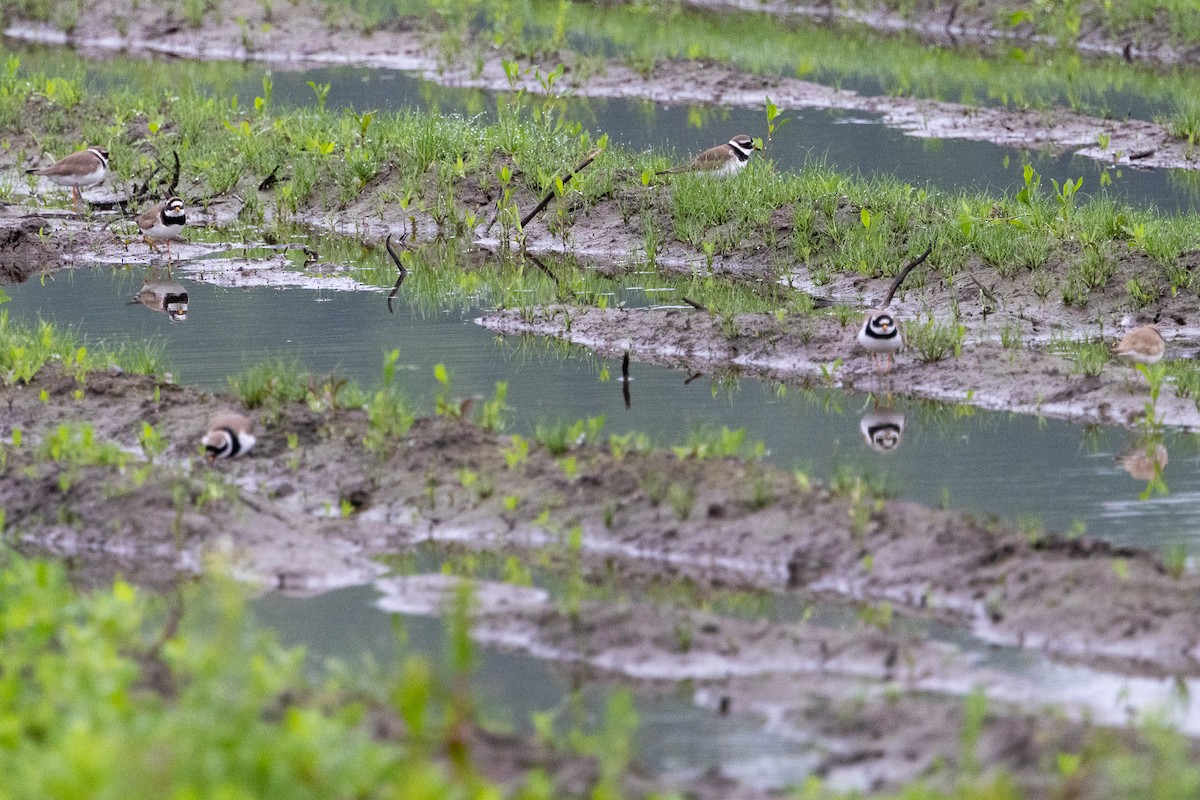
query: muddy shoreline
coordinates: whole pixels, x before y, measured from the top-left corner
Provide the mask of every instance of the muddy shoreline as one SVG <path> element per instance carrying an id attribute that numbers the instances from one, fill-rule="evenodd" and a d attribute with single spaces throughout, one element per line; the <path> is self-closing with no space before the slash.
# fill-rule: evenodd
<path id="1" fill-rule="evenodd" d="M 927 319 L 955 319 L 965 328 L 961 352 L 927 363 L 908 347 L 890 374 L 881 377 L 867 353 L 853 341 L 860 317 L 813 313 L 800 315 L 742 314 L 732 319 L 681 304 L 658 309 L 602 309 L 580 306 L 496 310 L 477 321 L 500 334 L 549 336 L 614 357 L 628 351 L 632 358 L 694 372 L 737 372 L 783 383 L 846 388 L 880 395 L 902 395 L 950 403 L 1136 429 L 1147 426 L 1147 380 L 1128 365 L 1114 361 L 1097 374 L 1083 374 L 1075 361 L 1050 350 L 1057 340 L 1114 339 L 1126 327 L 1158 317 L 1170 358 L 1181 358 L 1200 347 L 1200 322 L 1187 296 L 1168 297 L 1136 316 L 1117 303 L 1123 273 L 1134 274 L 1144 265 L 1132 260 L 1112 281 L 1113 289 L 1096 297 L 1095 307 L 1081 309 L 1033 298 L 1029 277 L 999 281 L 981 269 L 977 274 L 1008 299 L 1002 308 L 991 307 L 979 287 L 962 281 L 950 287 L 937 283 L 903 292 L 892 306 L 909 326 Z M 0 210 L 0 266 L 18 283 L 38 272 L 84 265 L 144 263 L 116 228 L 50 212 L 26 213 L 19 205 Z M 306 244 L 280 245 L 246 242 L 238 245 L 180 243 L 178 275 L 221 286 L 284 285 L 340 291 L 386 291 L 354 280 L 344 264 L 300 272 L 290 268 L 289 250 L 303 251 Z M 590 259 L 589 268 L 620 274 L 622 257 L 636 251 L 638 239 L 605 209 L 594 209 L 575 222 L 569 247 L 571 257 Z M 871 306 L 877 283 L 849 274 L 815 286 L 802 270 L 790 278 L 790 291 L 806 291 L 825 302 L 861 308 Z M 1193 398 L 1177 396 L 1168 382 L 1155 407 L 1155 424 L 1191 431 L 1200 430 L 1200 407 Z M 349 208 L 331 224 L 356 229 L 358 236 L 382 238 L 409 230 L 409 219 L 396 216 L 361 220 Z M 713 261 L 714 273 L 736 280 L 758 281 L 763 260 L 737 253 Z M 677 242 L 656 257 L 657 268 L 689 275 L 700 269 L 705 258 Z M 527 230 L 527 247 L 548 257 L 563 257 L 563 241 L 536 223 Z M 225 201 L 196 216 L 198 224 L 223 224 L 236 217 L 238 203 Z M 1016 331 L 1021 345 L 1006 348 L 1000 340 Z M 481 239 L 483 247 L 498 247 L 496 239 Z"/>
<path id="2" fill-rule="evenodd" d="M 773 315 L 742 315 L 737 318 L 738 333 L 730 337 L 726 323 L 696 309 L 647 310 L 545 309 L 528 314 L 512 311 L 493 311 L 476 321 L 502 334 L 548 336 L 589 348 L 610 358 L 628 350 L 634 360 L 661 364 L 690 372 L 721 373 L 731 371 L 781 383 L 843 388 L 884 396 L 901 395 L 988 409 L 1059 418 L 1078 423 L 1116 425 L 1134 429 L 1145 424 L 1148 389 L 1144 378 L 1130 367 L 1113 363 L 1099 376 L 1081 375 L 1072 360 L 1030 348 L 1016 352 L 988 342 L 966 345 L 961 354 L 927 364 L 910 352 L 899 355 L 894 370 L 880 376 L 868 353 L 854 343 L 858 322 L 845 327 L 831 317 L 779 320 Z M 1189 431 L 1200 430 L 1200 413 L 1194 400 L 1172 396 L 1167 391 L 1156 406 L 1159 423 Z"/>
<path id="3" fill-rule="evenodd" d="M 370 425 L 361 410 L 287 404 L 269 416 L 255 411 L 262 437 L 250 457 L 209 467 L 196 456 L 203 418 L 237 402 L 146 377 L 94 372 L 82 382 L 50 365 L 28 384 L 0 388 L 0 434 L 8 454 L 0 494 L 9 536 L 25 551 L 61 556 L 98 582 L 116 573 L 148 586 L 167 587 L 215 561 L 263 588 L 305 595 L 363 583 L 378 587 L 384 609 L 436 614 L 448 592 L 445 576 L 388 576 L 375 558 L 436 544 L 581 570 L 585 586 L 688 586 L 690 592 L 751 590 L 841 604 L 864 619 L 897 619 L 846 630 L 803 621 L 748 621 L 640 602 L 573 601 L 517 586 L 480 584 L 476 636 L 484 643 L 639 681 L 695 680 L 697 703 L 777 719 L 796 736 L 815 730 L 827 738 L 814 769 L 860 789 L 899 785 L 957 756 L 962 695 L 982 686 L 994 701 L 984 749 L 1020 777 L 1038 772 L 1038 759 L 1012 758 L 1014 744 L 1046 737 L 1076 742 L 1094 723 L 1120 724 L 1124 712 L 1080 696 L 1057 698 L 1024 679 L 973 664 L 971 657 L 899 623 L 938 622 L 997 645 L 1030 649 L 1057 662 L 1152 679 L 1200 677 L 1200 574 L 1169 574 L 1154 554 L 1086 539 L 1030 538 L 998 522 L 872 496 L 866 489 L 802 488 L 790 474 L 752 461 L 685 458 L 661 450 L 616 456 L 596 444 L 571 447 L 572 469 L 536 443 L 511 467 L 512 440 L 450 417 L 425 417 L 379 452 L 364 448 Z M 97 438 L 136 453 L 143 423 L 151 423 L 168 444 L 142 478 L 140 458 L 120 469 L 49 459 L 40 444 L 64 422 L 93 424 Z M 928 734 L 914 751 L 912 737 L 879 737 L 880 723 L 901 718 L 928 720 Z M 666 485 L 690 486 L 695 498 L 687 509 L 663 497 Z M 1053 721 L 1031 710 L 1051 701 L 1073 709 L 1067 720 Z M 479 477 L 465 484 L 464 469 Z"/>
<path id="4" fill-rule="evenodd" d="M 65 555 L 96 551 L 145 561 L 150 573 L 197 567 L 216 544 L 239 554 L 235 569 L 252 582 L 302 591 L 320 591 L 373 579 L 381 569 L 370 557 L 432 540 L 491 550 L 560 550 L 573 527 L 582 529 L 581 554 L 625 575 L 684 578 L 697 584 L 783 592 L 802 590 L 845 600 L 891 603 L 898 611 L 952 621 L 988 640 L 1031 647 L 1070 661 L 1117 665 L 1139 673 L 1200 675 L 1200 590 L 1200 575 L 1169 576 L 1155 555 L 1087 540 L 1030 539 L 1000 523 L 862 494 L 843 496 L 818 486 L 806 492 L 785 472 L 751 462 L 685 459 L 663 452 L 635 453 L 616 460 L 606 449 L 586 446 L 575 453 L 575 476 L 535 443 L 519 469 L 505 466 L 509 439 L 448 418 L 423 418 L 382 457 L 364 450 L 367 425 L 364 412 L 346 408 L 320 415 L 300 405 L 288 406 L 279 422 L 267 425 L 254 457 L 211 471 L 193 460 L 200 422 L 232 400 L 129 375 L 89 375 L 80 400 L 73 399 L 79 382 L 49 367 L 29 385 L 4 388 L 3 434 L 19 429 L 34 443 L 64 420 L 90 421 L 99 436 L 136 450 L 136 435 L 148 421 L 170 442 L 163 479 L 113 492 L 123 477 L 77 482 L 64 494 L 57 480 L 64 467 L 38 459 L 34 444 L 11 451 L 1 503 L 16 536 Z M 692 487 L 692 504 L 685 510 L 664 501 L 663 491 L 673 482 Z M 195 484 L 216 477 L 233 484 L 217 492 L 222 501 L 206 505 Z M 488 477 L 486 497 L 461 485 L 461 469 Z M 173 481 L 189 487 L 190 505 L 171 491 Z M 106 520 L 100 527 L 63 524 L 63 520 Z M 175 534 L 158 522 L 177 518 Z M 43 388 L 51 399 L 48 407 L 37 399 Z M 520 497 L 516 508 L 507 508 L 504 498 Z M 21 478 L 26 466 L 39 477 Z"/>

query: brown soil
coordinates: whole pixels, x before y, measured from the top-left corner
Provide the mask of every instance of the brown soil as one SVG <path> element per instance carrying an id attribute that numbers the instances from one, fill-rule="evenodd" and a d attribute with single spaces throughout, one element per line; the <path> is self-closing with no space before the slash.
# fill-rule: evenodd
<path id="1" fill-rule="evenodd" d="M 554 457 L 534 445 L 527 461 L 509 470 L 503 452 L 509 440 L 448 418 L 422 419 L 383 456 L 365 450 L 366 419 L 357 409 L 318 414 L 297 404 L 267 427 L 252 457 L 208 469 L 195 462 L 196 443 L 208 416 L 231 401 L 141 377 L 89 375 L 79 400 L 76 380 L 48 367 L 31 385 L 4 388 L 3 431 L 20 428 L 29 444 L 11 450 L 0 498 L 10 527 L 25 539 L 64 553 L 97 552 L 129 556 L 131 568 L 168 571 L 199 566 L 208 552 L 227 552 L 239 573 L 268 586 L 311 592 L 369 580 L 380 570 L 370 557 L 425 541 L 456 541 L 484 549 L 561 549 L 571 527 L 583 527 L 583 555 L 634 579 L 679 577 L 704 585 L 787 591 L 804 590 L 852 600 L 887 600 L 902 610 L 957 622 L 992 640 L 1019 643 L 1062 657 L 1156 673 L 1200 674 L 1200 575 L 1167 576 L 1155 557 L 1090 541 L 1031 540 L 1002 526 L 901 501 L 799 490 L 789 474 L 742 461 L 681 459 L 664 452 L 631 454 L 621 460 L 591 446 L 577 451 L 578 473 L 570 478 Z M 150 422 L 171 444 L 162 466 L 140 485 L 96 467 L 71 468 L 38 455 L 34 442 L 63 420 L 90 420 L 99 435 L 136 450 L 142 422 Z M 685 509 L 665 500 L 671 484 L 692 488 L 692 502 Z M 488 490 L 463 488 L 462 469 L 477 473 Z M 510 495 L 521 500 L 515 510 L 504 507 Z M 205 486 L 215 476 L 232 482 Z"/>
<path id="2" fill-rule="evenodd" d="M 37 272 L 52 269 L 58 265 L 58 254 L 48 238 L 42 238 L 51 231 L 51 224 L 44 218 L 33 214 L 19 218 L 0 220 L 0 283 L 22 283 Z"/>

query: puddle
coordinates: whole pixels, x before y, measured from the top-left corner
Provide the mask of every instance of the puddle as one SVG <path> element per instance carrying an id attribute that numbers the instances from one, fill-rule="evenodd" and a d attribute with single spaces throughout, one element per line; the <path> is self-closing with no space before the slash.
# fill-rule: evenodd
<path id="1" fill-rule="evenodd" d="M 383 287 L 377 293 L 266 287 L 226 288 L 196 281 L 181 267 L 174 275 L 191 300 L 186 323 L 172 324 L 165 315 L 128 302 L 142 286 L 139 270 L 75 269 L 7 289 L 14 299 L 6 307 L 15 319 L 46 319 L 73 326 L 92 340 L 159 339 L 181 382 L 216 391 L 226 390 L 226 377 L 273 355 L 293 355 L 315 372 L 333 371 L 369 386 L 379 383 L 383 355 L 397 347 L 401 354 L 401 380 L 419 408 L 433 408 L 435 363 L 449 367 L 454 394 L 491 396 L 497 381 L 508 380 L 513 432 L 531 433 L 538 422 L 605 415 L 607 432 L 644 431 L 659 443 L 681 443 L 688 432 L 707 425 L 746 429 L 748 440 L 764 440 L 770 461 L 785 467 L 798 466 L 823 479 L 846 469 L 872 473 L 906 499 L 1004 517 L 1032 532 L 1079 530 L 1118 543 L 1155 549 L 1180 543 L 1195 550 L 1200 528 L 1200 437 L 1170 432 L 1163 442 L 1170 458 L 1163 474 L 1171 493 L 1140 500 L 1148 478 L 1132 476 L 1119 459 L 1133 443 L 1132 433 L 1118 428 L 1086 429 L 1061 421 L 897 400 L 893 410 L 904 418 L 899 444 L 891 450 L 869 448 L 863 432 L 897 420 L 877 413 L 868 397 L 821 390 L 787 390 L 753 379 L 699 377 L 688 384 L 682 372 L 645 364 L 633 364 L 630 408 L 625 408 L 620 379 L 600 381 L 602 367 L 619 377 L 620 364 L 535 340 L 501 339 L 470 322 L 480 311 L 470 304 L 434 311 L 420 309 L 400 294 L 389 316 Z"/>
<path id="2" fill-rule="evenodd" d="M 807 776 L 805 746 L 776 735 L 747 714 L 718 715 L 696 705 L 691 692 L 685 685 L 671 691 L 635 691 L 634 704 L 640 719 L 634 748 L 639 766 L 670 778 L 689 779 L 715 769 L 757 787 L 776 788 L 802 781 Z M 313 664 L 333 657 L 352 664 L 365 656 L 382 665 L 393 663 L 406 652 L 419 653 L 436 660 L 447 651 L 445 626 L 439 618 L 385 612 L 376 607 L 377 592 L 371 587 L 354 587 L 304 599 L 267 593 L 251 604 L 256 619 L 275 630 L 284 646 L 304 646 Z M 587 669 L 573 676 L 569 668 L 551 664 L 528 655 L 483 646 L 474 681 L 482 716 L 491 724 L 527 735 L 533 734 L 532 713 L 569 709 L 573 689 L 579 688 L 582 707 L 592 726 L 601 715 L 613 685 L 586 678 Z M 397 626 L 402 630 L 404 652 L 397 643 Z"/>
<path id="3" fill-rule="evenodd" d="M 731 777 L 751 787 L 773 789 L 802 782 L 825 749 L 838 746 L 804 722 L 804 715 L 794 713 L 807 702 L 803 695 L 770 701 L 774 678 L 759 677 L 764 693 L 744 706 L 754 710 L 717 713 L 732 692 L 742 703 L 757 696 L 744 688 L 752 679 L 681 684 L 668 691 L 642 684 L 632 693 L 639 720 L 634 749 L 639 766 L 671 780 L 693 780 L 712 773 Z M 375 588 L 356 587 L 301 600 L 267 593 L 253 602 L 255 618 L 276 630 L 285 645 L 303 645 L 315 664 L 329 657 L 353 660 L 367 658 L 380 665 L 391 664 L 408 653 L 420 653 L 437 661 L 447 650 L 445 626 L 437 617 L 383 611 Z M 1109 722 L 1164 710 L 1184 730 L 1195 732 L 1200 721 L 1187 699 L 1195 681 L 1131 679 L 1050 664 L 1034 654 L 1006 647 L 986 648 L 955 631 L 918 623 L 937 639 L 959 643 L 976 662 L 1017 678 L 1007 683 L 1010 693 L 989 696 L 1030 706 L 1052 701 L 1069 705 L 1087 717 L 1092 713 Z M 532 714 L 552 712 L 560 722 L 581 718 L 593 727 L 614 684 L 597 678 L 588 669 L 547 662 L 525 654 L 485 645 L 479 647 L 474 686 L 482 717 L 492 725 L 523 734 L 533 734 Z M 774 620 L 793 617 L 792 598 L 769 598 L 765 616 Z M 831 611 L 821 604 L 813 617 L 841 627 L 855 624 L 840 607 Z M 860 702 L 872 695 L 869 681 L 862 683 Z M 954 694 L 971 691 L 970 685 L 946 686 Z M 1026 686 L 1028 693 L 1013 697 L 1012 686 Z M 417 560 L 430 561 L 433 553 L 427 547 Z"/>

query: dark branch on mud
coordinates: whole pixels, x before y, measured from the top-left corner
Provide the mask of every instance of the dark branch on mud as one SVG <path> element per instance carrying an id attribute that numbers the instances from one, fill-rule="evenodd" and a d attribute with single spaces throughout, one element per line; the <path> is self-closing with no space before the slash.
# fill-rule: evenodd
<path id="1" fill-rule="evenodd" d="M 408 274 L 408 270 L 404 266 L 396 253 L 393 249 L 390 242 L 391 234 L 385 240 L 385 248 L 397 267 L 399 273 L 396 281 L 392 289 L 387 298 L 387 306 L 390 313 L 394 313 L 393 302 L 401 286 Z M 407 233 L 403 233 L 400 238 L 400 242 L 403 243 L 407 237 Z"/>
<path id="2" fill-rule="evenodd" d="M 699 303 L 692 300 L 685 296 L 681 298 L 683 302 L 695 309 L 701 311 L 708 311 L 707 307 Z"/>
<path id="3" fill-rule="evenodd" d="M 520 227 L 524 228 L 543 210 L 556 195 L 557 186 L 546 194 L 534 209 L 524 216 L 520 222 Z M 590 152 L 588 156 L 571 171 L 563 177 L 561 183 L 564 188 L 574 176 L 591 164 L 599 156 L 602 151 L 597 148 Z"/>
<path id="4" fill-rule="evenodd" d="M 889 305 L 895 293 L 901 284 L 911 271 L 925 261 L 932 252 L 932 243 L 923 253 L 907 265 L 893 282 L 880 307 L 885 308 Z"/>
<path id="5" fill-rule="evenodd" d="M 258 186 L 258 191 L 266 191 L 273 187 L 280 179 L 276 176 L 281 165 L 277 164 L 266 177 L 264 177 Z"/>
<path id="6" fill-rule="evenodd" d="M 142 656 L 147 660 L 160 660 L 163 647 L 176 635 L 184 613 L 184 603 L 180 593 L 177 589 L 170 611 L 160 634 Z"/>

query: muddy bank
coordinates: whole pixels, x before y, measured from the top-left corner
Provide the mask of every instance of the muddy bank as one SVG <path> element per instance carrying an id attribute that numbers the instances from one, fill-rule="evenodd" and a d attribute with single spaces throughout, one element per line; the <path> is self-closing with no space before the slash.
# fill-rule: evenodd
<path id="1" fill-rule="evenodd" d="M 781 308 L 792 294 L 804 292 L 824 303 L 846 306 L 838 313 L 726 315 L 697 311 L 672 294 L 658 296 L 675 305 L 659 310 L 602 310 L 584 305 L 497 311 L 483 316 L 482 325 L 504 333 L 550 336 L 616 356 L 629 349 L 634 358 L 704 372 L 738 371 L 776 381 L 808 383 L 879 393 L 889 392 L 957 404 L 1134 428 L 1145 424 L 1148 387 L 1145 378 L 1121 362 L 1108 363 L 1099 375 L 1086 375 L 1072 358 L 1053 354 L 1057 343 L 1088 339 L 1115 341 L 1126 328 L 1156 319 L 1168 343 L 1167 358 L 1187 358 L 1200 348 L 1200 320 L 1187 294 L 1167 295 L 1139 315 L 1127 311 L 1123 282 L 1153 267 L 1144 256 L 1127 254 L 1105 289 L 1093 291 L 1085 308 L 1038 296 L 1038 281 L 1052 274 L 1047 270 L 1002 278 L 995 269 L 980 264 L 955 282 L 915 274 L 916 287 L 901 292 L 892 307 L 908 326 L 953 320 L 964 328 L 961 352 L 930 363 L 921 360 L 911 346 L 888 377 L 880 377 L 868 355 L 855 342 L 860 309 L 874 305 L 883 291 L 882 282 L 852 273 L 824 277 L 818 286 L 809 270 L 798 268 L 778 290 Z M 293 286 L 312 289 L 383 292 L 391 287 L 367 285 L 351 276 L 351 264 L 325 262 L 306 240 L 285 245 L 176 242 L 174 274 L 221 286 Z M 148 266 L 147 280 L 163 272 L 163 260 L 127 234 L 128 224 L 109 216 L 88 220 L 68 214 L 22 215 L 14 205 L 0 212 L 0 224 L 19 231 L 38 225 L 39 235 L 22 234 L 24 263 L 41 271 L 76 265 Z M 641 239 L 620 217 L 621 198 L 614 198 L 575 217 L 569 244 L 570 256 L 600 273 L 619 275 L 627 271 Z M 711 259 L 712 273 L 771 290 L 764 260 L 752 248 Z M 356 229 L 359 236 L 386 236 L 410 230 L 411 220 L 393 211 L 366 220 L 351 209 L 322 222 Z M 1175 396 L 1169 384 L 1156 405 L 1156 420 L 1167 426 L 1200 431 L 1200 413 L 1193 398 Z M 677 241 L 656 254 L 657 269 L 689 275 L 704 269 L 705 257 Z M 557 269 L 563 241 L 535 221 L 527 230 L 527 244 L 549 258 L 549 269 Z M 196 226 L 228 224 L 239 204 L 228 200 L 196 215 Z M 499 248 L 499 240 L 482 238 L 471 261 L 486 269 L 489 248 Z M 421 236 L 437 237 L 435 226 L 422 221 Z M 489 209 L 488 199 L 480 197 L 479 214 Z"/>
<path id="2" fill-rule="evenodd" d="M 544 591 L 476 580 L 473 584 L 472 638 L 484 645 L 524 651 L 534 656 L 650 684 L 690 681 L 696 703 L 720 715 L 749 713 L 766 721 L 773 733 L 794 746 L 796 759 L 831 786 L 842 790 L 879 791 L 924 777 L 948 788 L 954 774 L 964 767 L 961 734 L 965 721 L 964 706 L 954 695 L 983 690 L 993 700 L 975 756 L 1033 786 L 1044 779 L 1039 751 L 1075 751 L 1095 730 L 1092 725 L 1124 725 L 1126 708 L 1068 702 L 1066 718 L 1026 711 L 1049 699 L 1036 680 L 979 667 L 950 647 L 893 629 L 837 629 L 806 622 L 770 623 L 638 602 L 585 602 L 573 610 L 562 597 L 552 601 Z M 460 578 L 426 574 L 380 579 L 380 606 L 386 611 L 435 615 L 452 606 Z"/>
<path id="3" fill-rule="evenodd" d="M 662 103 L 707 104 L 762 108 L 768 94 L 781 110 L 840 109 L 878 115 L 881 122 L 915 137 L 982 141 L 1029 150 L 1071 151 L 1102 162 L 1144 168 L 1200 169 L 1194 148 L 1170 135 L 1164 127 L 1149 121 L 1099 119 L 1061 109 L 1033 111 L 973 107 L 955 103 L 899 97 L 873 97 L 792 78 L 756 76 L 726 65 L 697 61 L 664 61 L 641 73 L 612 58 L 599 69 L 587 67 L 585 79 L 576 79 L 575 56 L 570 52 L 553 54 L 543 65 L 567 64 L 567 72 L 556 88 L 576 96 L 640 98 Z M 46 26 L 12 21 L 4 33 L 13 40 L 70 45 L 86 53 L 131 52 L 210 60 L 254 60 L 284 68 L 334 64 L 397 69 L 415 72 L 436 83 L 506 92 L 516 87 L 532 93 L 547 92 L 528 60 L 521 64 L 523 74 L 511 83 L 500 52 L 480 53 L 477 59 L 451 59 L 436 49 L 429 34 L 408 30 L 379 30 L 368 34 L 325 26 L 322 12 L 312 9 L 266 20 L 261 4 L 238 1 L 199 31 L 174 20 L 170 11 L 85 7 L 76 31 L 70 35 Z M 116 30 L 114 12 L 125 20 L 124 31 Z"/>
<path id="4" fill-rule="evenodd" d="M 768 13 L 783 16 L 797 16 L 829 23 L 851 23 L 887 33 L 906 32 L 915 34 L 928 43 L 952 47 L 991 44 L 998 40 L 1020 45 L 1038 44 L 1056 47 L 1074 47 L 1086 54 L 1168 64 L 1200 63 L 1200 55 L 1194 47 L 1181 47 L 1172 41 L 1170 33 L 1149 20 L 1131 21 L 1119 30 L 1110 30 L 1100 18 L 1081 20 L 1079 34 L 1071 40 L 1038 33 L 1032 19 L 1006 25 L 1001 22 L 1010 19 L 1017 6 L 997 2 L 953 3 L 923 2 L 907 7 L 906 13 L 898 13 L 894 4 L 853 3 L 841 5 L 762 0 L 685 0 L 692 7 L 715 10 L 742 10 Z"/>
<path id="5" fill-rule="evenodd" d="M 730 322 L 687 307 L 667 310 L 540 309 L 534 312 L 494 311 L 478 320 L 487 328 L 503 333 L 550 336 L 594 349 L 610 357 L 628 350 L 635 359 L 663 364 L 693 373 L 732 371 L 787 383 L 838 387 L 884 395 L 896 394 L 990 409 L 1055 417 L 1078 422 L 1136 427 L 1145 424 L 1149 390 L 1145 378 L 1125 364 L 1111 363 L 1097 376 L 1082 375 L 1072 360 L 1035 349 L 1008 350 L 997 344 L 967 341 L 958 357 L 951 352 L 939 361 L 927 362 L 911 351 L 899 355 L 890 374 L 880 375 L 869 354 L 854 342 L 861 319 L 856 314 L 845 327 L 835 317 L 815 315 L 781 320 L 772 314 L 742 315 Z M 1176 397 L 1167 390 L 1156 405 L 1156 418 L 1164 425 L 1200 431 L 1200 411 L 1193 399 Z"/>
<path id="6" fill-rule="evenodd" d="M 10 283 L 14 284 L 23 282 L 41 270 L 52 268 L 58 263 L 58 250 L 51 243 L 48 235 L 52 229 L 51 223 L 44 217 L 35 214 L 16 218 L 0 218 L 0 284 Z"/>
<path id="7" fill-rule="evenodd" d="M 534 443 L 526 455 L 509 439 L 445 417 L 425 418 L 377 452 L 363 447 L 371 428 L 362 410 L 314 410 L 288 404 L 265 430 L 252 458 L 207 468 L 194 458 L 206 418 L 232 401 L 142 378 L 91 374 L 85 384 L 48 367 L 29 386 L 6 386 L 0 419 L 5 437 L 20 428 L 24 445 L 10 449 L 1 495 L 11 537 L 80 558 L 95 552 L 123 558 L 132 574 L 192 569 L 212 553 L 231 559 L 246 579 L 308 592 L 369 580 L 379 570 L 370 557 L 428 541 L 461 542 L 472 548 L 562 554 L 577 534 L 582 557 L 629 581 L 687 579 L 702 585 L 810 592 L 854 601 L 889 602 L 899 611 L 945 619 L 991 641 L 1022 644 L 1068 660 L 1151 673 L 1200 674 L 1200 575 L 1168 575 L 1153 554 L 1113 548 L 1092 540 L 1031 539 L 1001 524 L 871 496 L 865 487 L 801 489 L 789 474 L 757 464 L 719 459 L 682 459 L 661 451 L 614 456 L 602 447 L 572 449 L 570 467 Z M 170 445 L 138 484 L 129 465 L 122 470 L 49 460 L 35 445 L 63 420 L 89 420 L 98 434 L 136 452 L 143 422 L 151 423 Z"/>

